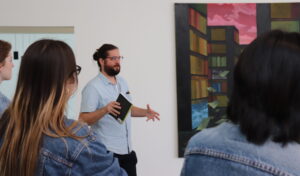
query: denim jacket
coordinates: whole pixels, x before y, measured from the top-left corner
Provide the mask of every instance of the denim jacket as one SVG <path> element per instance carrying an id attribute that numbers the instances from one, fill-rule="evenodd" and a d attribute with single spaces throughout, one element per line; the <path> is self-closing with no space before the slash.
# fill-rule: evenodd
<path id="1" fill-rule="evenodd" d="M 248 142 L 245 136 L 239 131 L 239 126 L 229 123 L 224 123 L 219 126 L 201 131 L 191 138 L 185 152 L 185 158 L 184 165 L 181 172 L 181 176 L 223 176 L 225 175 L 236 176 L 295 176 L 300 175 L 300 145 L 296 143 L 290 143 L 284 147 L 280 144 L 269 140 L 262 145 L 256 145 Z"/>
<path id="2" fill-rule="evenodd" d="M 127 176 L 126 172 L 122 169 L 120 167 L 117 159 L 113 157 L 112 153 L 107 151 L 106 147 L 101 143 L 99 138 L 93 133 L 89 133 L 89 129 L 87 126 L 83 126 L 80 130 L 76 132 L 76 136 L 87 136 L 80 141 L 70 138 L 55 138 L 47 136 L 44 136 L 36 175 L 39 176 Z M 74 121 L 70 120 L 66 120 L 67 125 L 71 124 Z"/>

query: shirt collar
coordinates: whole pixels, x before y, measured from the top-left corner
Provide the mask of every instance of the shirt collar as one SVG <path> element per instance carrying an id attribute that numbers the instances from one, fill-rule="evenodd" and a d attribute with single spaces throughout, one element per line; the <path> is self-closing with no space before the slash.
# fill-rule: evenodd
<path id="1" fill-rule="evenodd" d="M 112 84 L 109 79 L 100 72 L 99 74 L 99 78 L 107 84 Z M 117 75 L 115 77 L 116 79 L 117 84 L 119 81 L 119 76 Z"/>

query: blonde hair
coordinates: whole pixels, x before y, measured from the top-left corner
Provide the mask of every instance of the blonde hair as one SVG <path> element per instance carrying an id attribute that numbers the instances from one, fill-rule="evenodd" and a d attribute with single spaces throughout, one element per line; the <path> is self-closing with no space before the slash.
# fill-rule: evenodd
<path id="1" fill-rule="evenodd" d="M 70 137 L 79 140 L 82 138 L 74 134 L 78 126 L 77 122 L 67 127 L 64 122 L 64 113 L 65 107 L 70 95 L 67 92 L 67 85 L 70 80 L 77 82 L 77 77 L 74 73 L 76 66 L 74 54 L 69 46 L 61 41 L 49 40 L 41 40 L 32 44 L 25 53 L 22 59 L 16 91 L 14 97 L 10 106 L 4 113 L 0 122 L 0 140 L 2 137 L 2 145 L 0 149 L 0 175 L 11 176 L 30 176 L 35 175 L 39 156 L 39 152 L 42 145 L 43 134 L 56 138 L 61 137 Z"/>

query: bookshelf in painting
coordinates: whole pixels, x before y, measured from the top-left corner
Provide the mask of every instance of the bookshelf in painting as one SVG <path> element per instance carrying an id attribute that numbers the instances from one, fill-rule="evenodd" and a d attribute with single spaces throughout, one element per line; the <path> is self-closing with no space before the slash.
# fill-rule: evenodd
<path id="1" fill-rule="evenodd" d="M 208 46 L 209 70 L 209 84 L 212 89 L 209 93 L 209 101 L 212 105 L 209 108 L 209 113 L 212 118 L 207 126 L 215 126 L 220 119 L 225 119 L 226 109 L 231 91 L 232 79 L 233 68 L 240 52 L 239 38 L 239 34 L 237 29 L 233 26 L 208 26 L 209 48 Z"/>
<path id="2" fill-rule="evenodd" d="M 207 88 L 209 87 L 209 83 L 208 76 L 209 78 L 208 55 L 207 48 L 208 44 L 207 27 L 207 22 L 206 9 L 204 5 L 202 6 L 189 6 L 189 39 L 190 53 L 189 57 L 190 61 L 191 90 L 191 109 L 192 113 L 191 122 L 191 130 L 197 129 L 203 120 L 203 119 L 208 118 L 208 93 Z"/>
<path id="3" fill-rule="evenodd" d="M 197 128 L 203 119 L 208 117 L 208 103 L 209 95 L 207 89 L 209 86 L 209 82 L 208 52 L 207 45 L 208 47 L 207 24 L 207 4 L 175 4 L 176 51 L 176 66 L 177 88 L 177 100 L 178 118 L 179 156 L 183 156 L 184 150 L 187 143 L 191 136 L 192 136 L 197 132 Z"/>
<path id="4" fill-rule="evenodd" d="M 298 3 L 277 3 L 267 4 L 263 3 L 261 4 L 257 4 L 257 16 L 259 16 L 259 18 L 257 18 L 257 35 L 261 34 L 270 30 L 279 29 L 284 31 L 295 32 L 300 32 L 300 4 Z"/>

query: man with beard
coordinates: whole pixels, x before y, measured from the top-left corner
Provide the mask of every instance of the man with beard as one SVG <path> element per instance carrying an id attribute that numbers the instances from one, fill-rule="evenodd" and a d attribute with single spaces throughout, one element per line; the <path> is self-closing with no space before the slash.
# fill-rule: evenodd
<path id="1" fill-rule="evenodd" d="M 147 120 L 159 120 L 159 114 L 151 109 L 148 104 L 146 110 L 132 105 L 131 112 L 127 116 L 125 120 L 122 124 L 116 120 L 109 114 L 118 115 L 121 108 L 120 104 L 116 100 L 120 93 L 126 97 L 131 102 L 131 95 L 126 81 L 117 74 L 120 72 L 120 63 L 123 58 L 120 54 L 119 50 L 116 46 L 109 44 L 104 44 L 94 53 L 93 58 L 97 63 L 100 69 L 100 73 L 86 85 L 82 92 L 82 97 L 80 119 L 90 125 L 99 135 L 102 141 L 106 146 L 109 151 L 113 152 L 115 157 L 119 159 L 120 166 L 125 169 L 129 176 L 136 176 L 136 170 L 137 158 L 135 153 L 132 149 L 131 142 L 131 117 L 147 117 Z"/>

